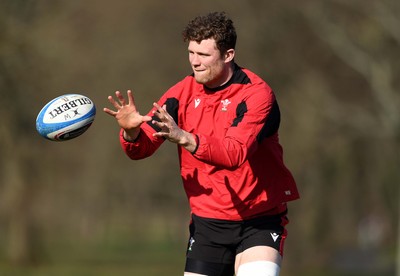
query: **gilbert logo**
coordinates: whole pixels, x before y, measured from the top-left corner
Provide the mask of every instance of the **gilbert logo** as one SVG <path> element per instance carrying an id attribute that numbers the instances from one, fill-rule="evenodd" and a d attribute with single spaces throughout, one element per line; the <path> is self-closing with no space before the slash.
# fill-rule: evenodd
<path id="1" fill-rule="evenodd" d="M 195 107 L 196 109 L 199 105 L 201 101 L 198 97 L 197 99 L 194 100 Z"/>
<path id="2" fill-rule="evenodd" d="M 66 103 L 60 105 L 56 108 L 49 112 L 47 113 L 50 115 L 50 119 L 53 119 L 65 112 L 69 112 L 73 111 L 73 113 L 74 117 L 78 115 L 79 115 L 78 110 L 79 106 L 90 104 L 92 103 L 90 99 L 86 97 L 82 97 L 84 98 L 73 99 L 75 100 L 70 100 L 67 98 L 63 99 Z M 63 114 L 65 118 L 66 119 L 71 117 L 72 116 Z"/>
<path id="3" fill-rule="evenodd" d="M 222 110 L 223 111 L 227 111 L 227 109 L 228 105 L 232 102 L 229 101 L 229 99 L 226 99 L 221 101 L 222 107 L 221 111 Z"/>

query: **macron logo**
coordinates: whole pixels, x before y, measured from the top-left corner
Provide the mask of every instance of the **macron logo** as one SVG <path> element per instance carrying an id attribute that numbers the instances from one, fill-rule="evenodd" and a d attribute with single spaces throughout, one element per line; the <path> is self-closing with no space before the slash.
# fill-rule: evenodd
<path id="1" fill-rule="evenodd" d="M 274 242 L 276 242 L 279 237 L 279 235 L 278 234 L 274 232 L 275 233 L 270 233 L 271 236 Z"/>
<path id="2" fill-rule="evenodd" d="M 194 100 L 195 107 L 196 109 L 199 105 L 201 101 L 198 97 L 197 99 Z"/>

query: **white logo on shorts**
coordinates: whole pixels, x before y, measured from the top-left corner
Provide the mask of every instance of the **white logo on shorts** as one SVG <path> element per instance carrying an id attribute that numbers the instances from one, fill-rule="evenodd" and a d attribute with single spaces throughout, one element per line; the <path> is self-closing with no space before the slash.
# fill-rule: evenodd
<path id="1" fill-rule="evenodd" d="M 274 241 L 275 243 L 279 237 L 279 234 L 278 234 L 274 232 L 275 233 L 270 233 L 271 236 Z"/>
<path id="2" fill-rule="evenodd" d="M 194 238 L 192 237 L 191 236 L 189 243 L 190 243 L 189 246 L 188 251 L 192 251 L 192 247 L 195 242 Z"/>

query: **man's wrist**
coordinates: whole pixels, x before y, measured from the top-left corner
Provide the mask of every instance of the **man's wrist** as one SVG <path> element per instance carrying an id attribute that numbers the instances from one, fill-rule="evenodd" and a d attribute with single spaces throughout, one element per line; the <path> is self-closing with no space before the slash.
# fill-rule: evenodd
<path id="1" fill-rule="evenodd" d="M 136 129 L 138 130 L 129 130 L 131 131 L 124 130 L 123 132 L 123 136 L 124 140 L 126 140 L 128 142 L 135 142 L 137 139 L 140 133 L 140 129 Z"/>
<path id="2" fill-rule="evenodd" d="M 194 153 L 197 148 L 197 140 L 195 135 L 191 133 L 185 132 L 185 134 L 179 143 L 182 147 L 189 151 L 189 152 Z"/>

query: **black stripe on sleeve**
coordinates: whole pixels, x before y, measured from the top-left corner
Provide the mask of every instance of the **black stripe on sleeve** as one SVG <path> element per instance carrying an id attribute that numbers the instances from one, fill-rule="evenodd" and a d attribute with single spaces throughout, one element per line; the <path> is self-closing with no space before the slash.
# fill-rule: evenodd
<path id="1" fill-rule="evenodd" d="M 279 106 L 276 100 L 275 100 L 273 104 L 270 112 L 263 127 L 260 132 L 257 136 L 257 141 L 260 142 L 265 138 L 271 136 L 277 132 L 279 128 L 280 124 L 280 111 Z M 247 111 L 247 106 L 245 102 L 242 102 L 237 106 L 236 111 L 236 118 L 233 120 L 232 127 L 236 127 L 243 119 Z"/>
<path id="2" fill-rule="evenodd" d="M 274 134 L 278 131 L 280 124 L 280 119 L 281 119 L 279 106 L 276 100 L 275 100 L 272 106 L 271 110 L 263 127 L 257 137 L 258 142 L 261 142 L 263 139 L 273 135 Z"/>
<path id="3" fill-rule="evenodd" d="M 168 98 L 163 105 L 164 105 L 165 103 L 167 112 L 172 116 L 176 124 L 178 124 L 178 113 L 179 103 L 178 99 L 174 98 Z M 150 122 L 146 122 L 156 131 L 159 132 L 161 129 L 152 123 L 152 121 L 148 121 Z M 154 120 L 160 122 L 160 120 L 155 114 L 153 117 L 152 115 L 152 120 Z"/>

